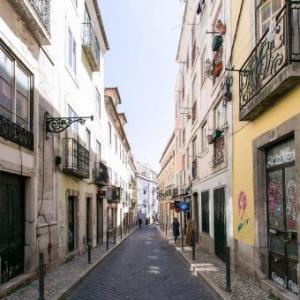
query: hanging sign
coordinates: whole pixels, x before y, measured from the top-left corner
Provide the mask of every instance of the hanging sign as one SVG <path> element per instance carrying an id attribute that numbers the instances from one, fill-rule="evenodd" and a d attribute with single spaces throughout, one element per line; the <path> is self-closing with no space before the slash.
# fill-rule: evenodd
<path id="1" fill-rule="evenodd" d="M 180 210 L 183 212 L 191 210 L 190 209 L 190 203 L 184 202 L 180 202 Z"/>

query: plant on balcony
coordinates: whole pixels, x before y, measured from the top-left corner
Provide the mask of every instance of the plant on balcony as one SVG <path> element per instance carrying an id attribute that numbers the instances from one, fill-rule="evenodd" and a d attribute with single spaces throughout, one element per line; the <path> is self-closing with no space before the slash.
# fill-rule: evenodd
<path id="1" fill-rule="evenodd" d="M 223 41 L 223 39 L 221 35 L 215 35 L 212 43 L 212 50 L 214 51 L 218 51 L 222 45 Z"/>
<path id="2" fill-rule="evenodd" d="M 226 25 L 223 24 L 222 20 L 219 19 L 216 24 L 216 28 L 218 32 L 222 35 L 224 35 L 226 32 Z"/>
<path id="3" fill-rule="evenodd" d="M 210 77 L 212 76 L 213 68 L 214 66 L 213 61 L 209 60 L 211 59 L 206 59 L 205 64 L 205 73 L 206 77 Z"/>
<path id="4" fill-rule="evenodd" d="M 223 131 L 218 129 L 217 129 L 213 131 L 212 136 L 214 140 L 216 140 L 222 136 L 223 135 Z"/>

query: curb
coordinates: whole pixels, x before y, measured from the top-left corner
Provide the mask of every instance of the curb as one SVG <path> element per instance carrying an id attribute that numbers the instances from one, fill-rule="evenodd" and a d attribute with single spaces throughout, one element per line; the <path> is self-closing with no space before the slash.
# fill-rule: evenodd
<path id="1" fill-rule="evenodd" d="M 96 266 L 97 267 L 115 250 L 134 232 L 135 232 L 137 228 L 136 227 L 128 233 L 127 236 L 126 236 L 115 245 L 106 252 L 102 257 L 98 259 L 84 275 L 79 279 L 73 283 L 72 283 L 70 287 L 68 287 L 66 291 L 61 294 L 58 298 L 55 299 L 60 300 L 66 299 L 82 282 L 95 270 Z"/>
<path id="2" fill-rule="evenodd" d="M 197 276 L 201 279 L 202 279 L 203 284 L 204 283 L 214 291 L 216 295 L 225 300 L 230 300 L 232 299 L 230 295 L 229 295 L 223 290 L 212 280 L 205 275 L 198 271 L 196 271 Z M 164 239 L 168 242 L 169 246 L 174 248 L 184 262 L 190 269 L 194 274 L 195 272 L 193 265 L 186 256 L 182 253 L 181 249 L 178 250 L 176 246 L 170 243 L 168 238 L 159 228 L 159 231 Z"/>

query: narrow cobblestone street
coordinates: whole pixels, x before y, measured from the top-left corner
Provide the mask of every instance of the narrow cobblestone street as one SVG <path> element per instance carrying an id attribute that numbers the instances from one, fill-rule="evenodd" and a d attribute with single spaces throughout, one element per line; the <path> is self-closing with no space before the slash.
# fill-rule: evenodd
<path id="1" fill-rule="evenodd" d="M 68 299 L 130 299 L 190 299 L 219 299 L 200 280 L 198 277 L 192 275 L 188 269 L 183 263 L 174 249 L 169 246 L 155 227 L 149 226 L 135 232 L 105 260 L 99 265 L 91 275 L 87 277 Z"/>

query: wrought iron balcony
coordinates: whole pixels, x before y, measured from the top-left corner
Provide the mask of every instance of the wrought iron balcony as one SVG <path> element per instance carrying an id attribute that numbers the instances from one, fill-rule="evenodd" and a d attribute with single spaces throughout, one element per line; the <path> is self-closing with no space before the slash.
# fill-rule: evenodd
<path id="1" fill-rule="evenodd" d="M 89 178 L 89 151 L 80 144 L 76 139 L 72 138 L 65 138 L 64 142 L 65 142 L 64 148 L 65 154 L 65 161 L 63 171 L 68 174 L 81 178 Z"/>
<path id="2" fill-rule="evenodd" d="M 83 49 L 87 56 L 89 63 L 91 67 L 92 71 L 99 71 L 100 69 L 100 48 L 99 43 L 96 36 L 91 23 L 83 23 L 82 45 Z"/>
<path id="3" fill-rule="evenodd" d="M 17 144 L 25 147 L 31 150 L 33 150 L 33 133 L 22 127 L 14 123 L 10 120 L 0 115 L 0 136 Z"/>
<path id="4" fill-rule="evenodd" d="M 121 188 L 119 187 L 113 186 L 109 186 L 107 187 L 106 196 L 108 203 L 120 203 L 121 199 Z"/>
<path id="5" fill-rule="evenodd" d="M 109 177 L 108 170 L 107 166 L 102 162 L 96 162 L 95 164 L 94 177 L 95 175 L 94 181 L 95 179 L 95 184 L 99 186 L 103 186 L 108 185 L 109 181 Z"/>
<path id="6" fill-rule="evenodd" d="M 300 82 L 300 31 L 299 27 L 300 17 L 300 1 L 295 1 L 287 0 L 285 5 L 276 17 L 276 25 L 272 31 L 267 30 L 247 59 L 239 72 L 240 114 L 240 120 L 253 120 L 270 106 L 281 96 Z"/>
<path id="7" fill-rule="evenodd" d="M 198 174 L 196 173 L 198 173 L 197 170 L 198 172 L 197 167 L 197 158 L 195 158 L 192 163 L 192 178 L 195 179 L 196 179 Z"/>
<path id="8" fill-rule="evenodd" d="M 225 162 L 225 138 L 223 134 L 222 136 L 215 140 L 214 145 L 214 152 L 213 167 L 215 167 L 215 168 L 221 165 Z"/>
<path id="9" fill-rule="evenodd" d="M 30 30 L 33 36 L 42 44 L 50 44 L 50 6 L 51 0 L 9 0 L 13 7 L 20 16 Z"/>
<path id="10" fill-rule="evenodd" d="M 173 188 L 172 193 L 173 198 L 174 197 L 177 196 L 179 191 L 178 188 Z"/>

